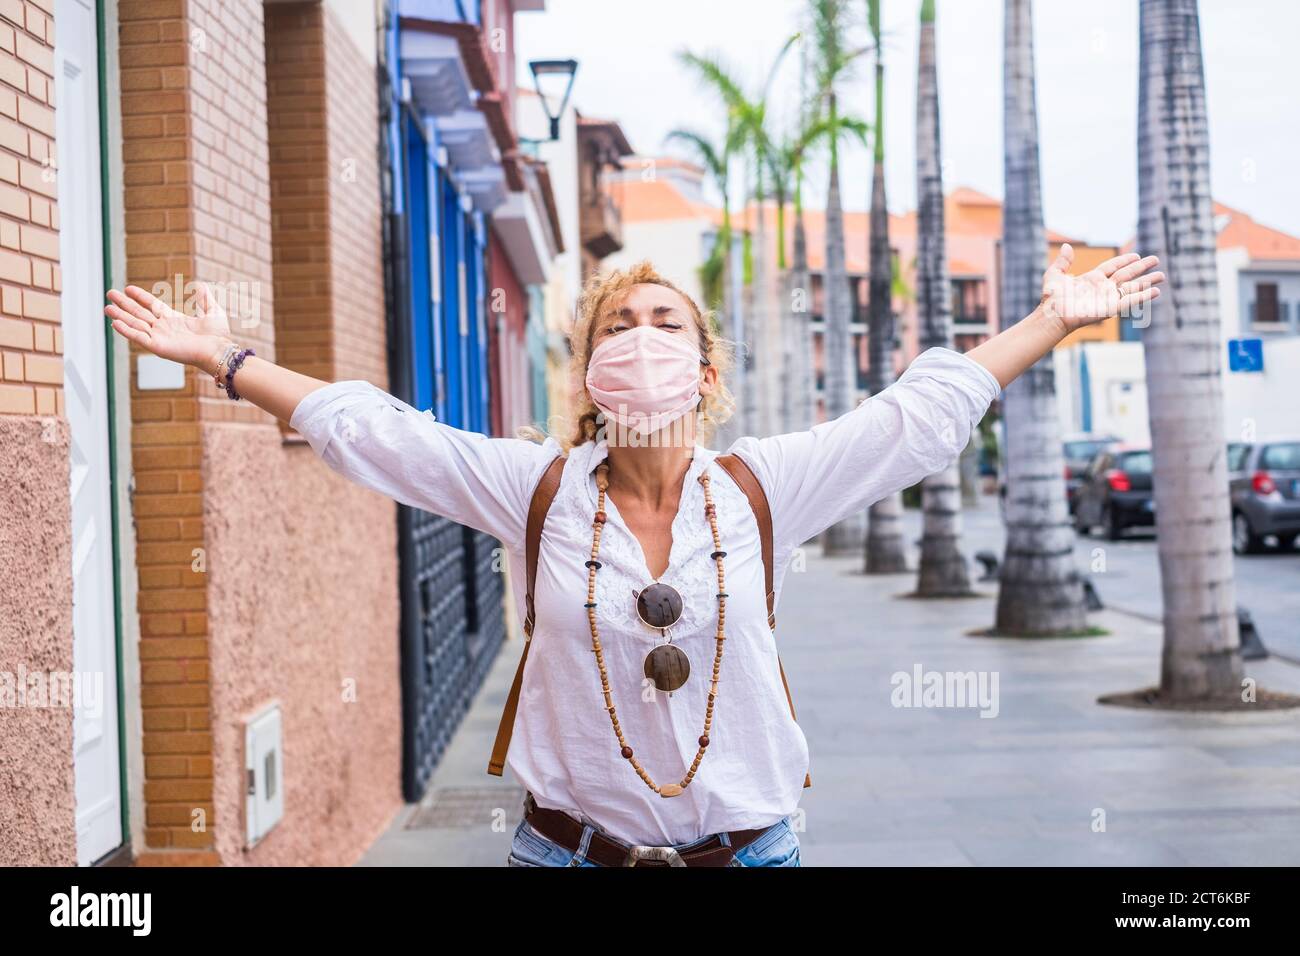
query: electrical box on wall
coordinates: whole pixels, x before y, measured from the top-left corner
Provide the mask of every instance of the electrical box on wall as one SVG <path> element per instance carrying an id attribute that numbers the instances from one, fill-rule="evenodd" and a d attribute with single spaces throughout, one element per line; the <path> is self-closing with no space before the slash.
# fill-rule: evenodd
<path id="1" fill-rule="evenodd" d="M 247 723 L 245 737 L 246 772 L 247 776 L 246 817 L 247 846 L 251 847 L 261 840 L 280 820 L 283 815 L 282 719 L 279 704 L 271 706 Z"/>

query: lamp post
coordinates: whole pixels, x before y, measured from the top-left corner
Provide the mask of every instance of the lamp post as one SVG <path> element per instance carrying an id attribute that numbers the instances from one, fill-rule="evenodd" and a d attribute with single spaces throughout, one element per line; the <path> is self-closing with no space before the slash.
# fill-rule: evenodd
<path id="1" fill-rule="evenodd" d="M 578 65 L 577 61 L 573 59 L 561 60 L 533 60 L 528 63 L 534 78 L 535 89 L 542 103 L 543 109 L 550 123 L 550 132 L 549 141 L 557 141 L 560 137 L 560 120 L 568 103 Z M 552 114 L 549 101 L 542 89 L 543 77 L 568 77 L 557 110 Z"/>

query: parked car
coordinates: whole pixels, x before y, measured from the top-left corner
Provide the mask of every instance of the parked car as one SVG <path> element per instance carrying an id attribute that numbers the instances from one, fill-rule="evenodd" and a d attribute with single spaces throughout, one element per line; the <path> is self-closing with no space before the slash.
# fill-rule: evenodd
<path id="1" fill-rule="evenodd" d="M 1101 526 L 1108 540 L 1118 540 L 1127 528 L 1155 525 L 1155 509 L 1152 480 L 1153 459 L 1150 448 L 1113 444 L 1097 454 L 1082 477 L 1076 497 L 1075 528 L 1082 534 L 1088 534 L 1095 526 Z"/>
<path id="2" fill-rule="evenodd" d="M 1065 437 L 1063 444 L 1063 455 L 1065 462 L 1065 477 L 1068 507 L 1071 514 L 1075 514 L 1075 504 L 1077 492 L 1090 465 L 1100 452 L 1119 443 L 1119 439 L 1115 436 L 1081 433 Z"/>
<path id="3" fill-rule="evenodd" d="M 1241 453 L 1240 467 L 1234 468 L 1231 445 L 1229 452 L 1230 494 L 1232 513 L 1232 539 L 1234 551 L 1239 554 L 1256 553 L 1262 549 L 1265 536 L 1274 535 L 1283 550 L 1291 549 L 1300 531 L 1300 439 L 1277 439 L 1244 444 Z"/>

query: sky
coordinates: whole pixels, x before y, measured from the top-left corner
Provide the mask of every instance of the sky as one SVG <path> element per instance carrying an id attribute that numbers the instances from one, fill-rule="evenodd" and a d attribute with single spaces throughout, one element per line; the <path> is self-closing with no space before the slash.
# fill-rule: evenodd
<path id="1" fill-rule="evenodd" d="M 716 137 L 724 120 L 720 105 L 675 59 L 679 49 L 719 55 L 749 90 L 757 90 L 782 44 L 796 31 L 807 0 L 546 0 L 546 10 L 516 16 L 516 46 L 521 83 L 531 83 L 527 60 L 571 57 L 580 61 L 572 101 L 586 115 L 618 120 L 638 154 L 685 154 L 664 138 L 672 128 L 689 127 Z M 1137 201 L 1136 131 L 1138 47 L 1138 0 L 1038 0 L 1034 4 L 1035 65 L 1046 226 L 1087 242 L 1119 245 L 1135 232 Z M 1300 234 L 1300 3 L 1293 0 L 1200 0 L 1200 11 L 1210 126 L 1213 198 L 1244 211 L 1265 225 Z M 937 0 L 937 44 L 945 189 L 967 186 L 1002 197 L 1002 0 Z M 919 0 L 884 0 L 886 182 L 891 212 L 903 212 L 915 206 L 915 101 Z M 858 144 L 841 155 L 841 185 L 846 209 L 866 209 L 870 190 L 869 154 Z M 777 130 L 788 128 L 798 99 L 798 49 L 782 65 L 771 110 Z M 872 108 L 872 64 L 863 58 L 843 88 L 840 102 L 866 120 Z M 808 205 L 822 206 L 825 175 L 816 175 L 805 194 Z M 861 12 L 865 39 L 865 0 L 851 2 Z"/>

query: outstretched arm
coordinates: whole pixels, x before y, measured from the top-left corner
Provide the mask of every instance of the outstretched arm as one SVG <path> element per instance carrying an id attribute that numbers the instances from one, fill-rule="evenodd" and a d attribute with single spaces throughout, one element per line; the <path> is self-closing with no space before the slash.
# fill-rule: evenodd
<path id="1" fill-rule="evenodd" d="M 1132 254 L 1115 257 L 1079 278 L 1067 275 L 1074 251 L 1067 245 L 1045 274 L 1041 303 L 1029 317 L 967 353 L 936 347 L 920 354 L 897 382 L 843 415 L 805 430 L 761 439 L 741 438 L 731 447 L 753 467 L 771 501 L 779 548 L 799 545 L 846 516 L 947 467 L 965 447 L 974 428 L 1001 390 L 1046 354 L 1070 331 L 1128 310 L 1155 297 L 1162 274 L 1149 272 L 1157 260 Z"/>
<path id="2" fill-rule="evenodd" d="M 1097 323 L 1117 314 L 1127 316 L 1137 307 L 1157 297 L 1160 291 L 1156 286 L 1165 279 L 1163 273 L 1150 271 L 1159 263 L 1157 257 L 1129 253 L 1111 258 L 1081 276 L 1072 276 L 1067 273 L 1075 255 L 1071 244 L 1065 243 L 1044 276 L 1042 297 L 1039 304 L 1029 316 L 965 354 L 989 370 L 1004 388 L 1050 351 L 1068 334 L 1078 328 Z"/>
<path id="3" fill-rule="evenodd" d="M 445 424 L 370 383 L 356 380 L 327 383 L 252 356 L 235 374 L 233 383 L 240 396 L 293 426 L 330 468 L 354 482 L 404 503 L 486 532 L 515 547 L 522 546 L 526 515 L 535 482 L 559 450 L 558 445 L 543 446 L 517 439 L 493 438 Z M 213 374 L 231 339 L 227 317 L 206 287 L 201 287 L 192 315 L 181 314 L 139 287 L 130 286 L 124 291 L 112 290 L 106 310 L 115 331 L 152 353 Z"/>
<path id="4" fill-rule="evenodd" d="M 104 309 L 114 330 L 155 355 L 193 366 L 211 377 L 216 375 L 217 365 L 228 345 L 233 345 L 227 315 L 205 284 L 200 284 L 193 316 L 179 312 L 142 288 L 128 285 L 124 291 L 110 290 L 108 296 L 111 304 Z M 250 356 L 236 374 L 236 390 L 245 399 L 287 423 L 303 398 L 328 383 L 281 367 L 258 356 Z"/>

